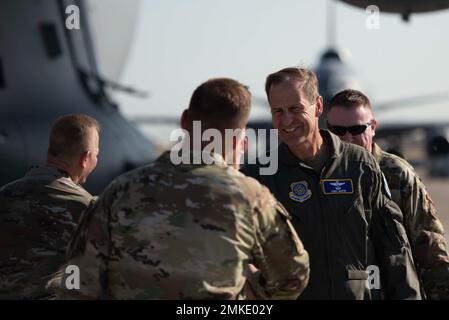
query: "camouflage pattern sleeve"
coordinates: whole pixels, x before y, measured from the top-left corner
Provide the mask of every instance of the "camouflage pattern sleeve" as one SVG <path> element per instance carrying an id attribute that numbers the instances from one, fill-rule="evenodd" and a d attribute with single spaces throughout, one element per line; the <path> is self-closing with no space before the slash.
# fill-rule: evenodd
<path id="1" fill-rule="evenodd" d="M 0 299 L 52 299 L 55 295 L 45 287 L 46 283 L 63 264 L 67 246 L 76 228 L 76 220 L 87 207 L 91 196 L 86 193 L 77 193 L 76 185 L 67 183 L 61 186 L 60 180 L 49 180 L 27 177 L 4 187 L 0 191 Z"/>
<path id="2" fill-rule="evenodd" d="M 379 147 L 375 147 L 380 166 L 386 177 L 391 191 L 393 201 L 398 204 L 404 216 L 404 225 L 408 234 L 417 270 L 426 298 L 437 299 L 449 299 L 449 259 L 446 242 L 444 236 L 444 229 L 442 224 L 438 217 L 436 208 L 427 191 L 425 186 L 411 165 L 403 159 L 391 154 L 382 151 Z"/>
<path id="3" fill-rule="evenodd" d="M 423 184 L 416 175 L 410 178 L 410 183 L 402 188 L 401 193 L 401 198 L 403 199 L 404 215 L 407 214 L 406 220 L 409 231 L 411 244 L 415 260 L 427 298 L 436 299 L 449 299 L 449 258 L 446 245 L 443 226 L 437 215 L 436 208 Z"/>
<path id="4" fill-rule="evenodd" d="M 256 231 L 256 243 L 253 250 L 254 264 L 259 270 L 258 275 L 253 279 L 249 279 L 252 288 L 256 297 L 264 299 L 296 299 L 305 288 L 308 282 L 309 276 L 309 259 L 308 254 L 289 220 L 291 217 L 284 207 L 276 201 L 267 188 L 263 187 L 262 191 L 255 202 L 254 209 L 255 213 L 254 218 L 254 223 Z"/>
<path id="5" fill-rule="evenodd" d="M 104 204 L 104 197 L 100 197 L 97 201 L 92 201 L 90 206 L 82 216 L 73 238 L 67 251 L 67 262 L 65 266 L 72 265 L 78 267 L 80 274 L 80 289 L 68 289 L 65 285 L 67 275 L 61 269 L 62 279 L 58 285 L 57 294 L 57 299 L 93 299 L 108 298 L 105 291 L 107 278 L 107 269 L 111 251 L 109 225 L 109 216 L 107 207 Z"/>
<path id="6" fill-rule="evenodd" d="M 374 245 L 378 263 L 381 274 L 381 282 L 386 299 L 421 299 L 420 288 L 418 279 L 414 265 L 410 246 L 403 223 L 403 218 L 402 213 L 398 206 L 391 200 L 391 195 L 384 177 L 380 169 L 372 171 L 372 184 L 372 217 L 370 229 L 370 235 Z"/>

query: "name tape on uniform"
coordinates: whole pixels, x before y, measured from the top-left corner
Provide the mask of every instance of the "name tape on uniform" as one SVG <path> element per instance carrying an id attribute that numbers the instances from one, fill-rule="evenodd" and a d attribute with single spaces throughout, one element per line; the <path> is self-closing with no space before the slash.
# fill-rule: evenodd
<path id="1" fill-rule="evenodd" d="M 323 188 L 323 193 L 327 195 L 349 194 L 353 194 L 353 186 L 352 179 L 324 179 L 326 180 L 321 180 L 321 181 Z"/>

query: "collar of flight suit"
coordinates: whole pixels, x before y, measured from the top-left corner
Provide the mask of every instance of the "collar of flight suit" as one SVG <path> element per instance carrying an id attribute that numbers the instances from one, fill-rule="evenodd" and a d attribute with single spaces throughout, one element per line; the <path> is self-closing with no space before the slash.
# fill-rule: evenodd
<path id="1" fill-rule="evenodd" d="M 372 154 L 378 163 L 380 162 L 382 155 L 384 151 L 375 143 L 373 143 L 372 146 Z"/>
<path id="2" fill-rule="evenodd" d="M 202 159 L 209 159 L 213 164 L 214 165 L 222 166 L 226 166 L 228 165 L 223 156 L 217 153 L 211 152 L 205 152 L 201 150 L 198 150 L 190 149 L 190 152 L 189 156 L 190 160 L 194 159 L 195 158 L 201 159 L 201 163 L 200 165 L 208 165 L 202 161 Z M 172 162 L 170 157 L 171 151 L 167 150 L 155 161 L 159 162 L 168 163 L 172 164 L 174 162 Z M 180 165 L 188 165 L 193 164 L 195 163 L 183 163 Z"/>
<path id="3" fill-rule="evenodd" d="M 342 143 L 339 137 L 327 130 L 321 129 L 320 133 L 323 139 L 323 143 L 327 143 L 329 148 L 329 159 L 326 160 L 337 158 L 341 155 L 342 149 Z M 296 166 L 302 163 L 297 157 L 293 154 L 285 143 L 281 143 L 279 146 L 279 160 L 286 165 L 291 166 Z"/>

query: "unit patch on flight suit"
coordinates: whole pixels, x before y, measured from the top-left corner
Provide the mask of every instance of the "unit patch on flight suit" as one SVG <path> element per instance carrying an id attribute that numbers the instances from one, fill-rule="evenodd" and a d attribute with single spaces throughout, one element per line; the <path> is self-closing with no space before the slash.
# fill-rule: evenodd
<path id="1" fill-rule="evenodd" d="M 311 197 L 312 193 L 310 189 L 308 189 L 308 183 L 305 181 L 301 181 L 299 182 L 295 182 L 290 185 L 291 189 L 291 192 L 289 192 L 289 197 L 293 200 L 301 203 L 305 201 Z"/>

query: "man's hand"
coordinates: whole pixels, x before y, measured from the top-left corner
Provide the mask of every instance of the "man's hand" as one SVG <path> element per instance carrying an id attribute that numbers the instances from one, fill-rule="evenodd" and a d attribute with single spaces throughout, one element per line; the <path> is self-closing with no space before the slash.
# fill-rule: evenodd
<path id="1" fill-rule="evenodd" d="M 425 290 L 428 299 L 433 300 L 449 300 L 449 267 L 446 265 L 443 266 L 425 270 L 422 274 L 421 280 Z"/>
<path id="2" fill-rule="evenodd" d="M 248 300 L 257 300 L 257 298 L 250 284 L 249 278 L 250 279 L 254 279 L 256 278 L 259 271 L 253 264 L 249 264 L 247 269 L 246 272 L 246 276 L 247 280 L 244 288 L 247 301 Z"/>

